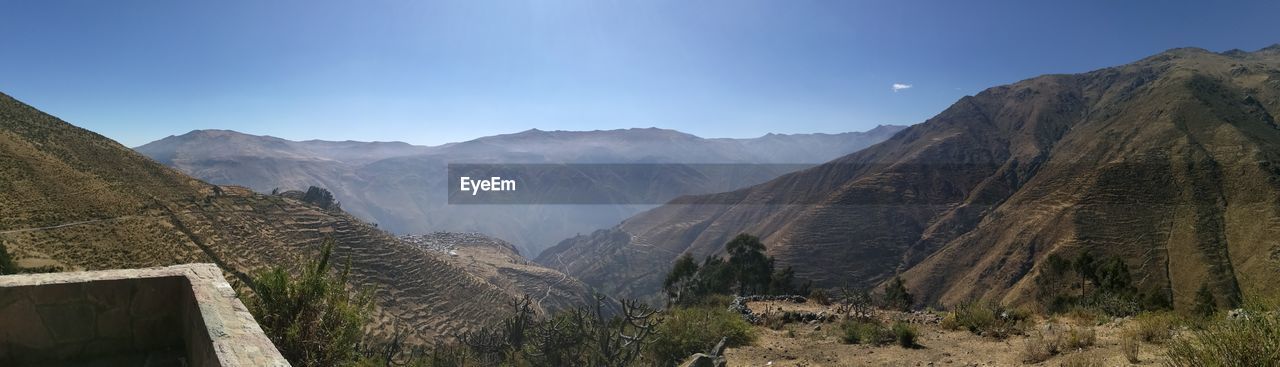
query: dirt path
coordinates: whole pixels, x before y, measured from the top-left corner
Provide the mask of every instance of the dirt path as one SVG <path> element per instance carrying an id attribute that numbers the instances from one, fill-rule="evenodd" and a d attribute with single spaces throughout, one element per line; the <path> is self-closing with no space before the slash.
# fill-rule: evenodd
<path id="1" fill-rule="evenodd" d="M 126 216 L 80 221 L 72 222 L 49 226 L 15 229 L 0 231 L 0 234 L 7 234 L 29 232 L 55 229 L 86 224 L 101 222 L 136 218 L 136 215 L 130 215 Z"/>

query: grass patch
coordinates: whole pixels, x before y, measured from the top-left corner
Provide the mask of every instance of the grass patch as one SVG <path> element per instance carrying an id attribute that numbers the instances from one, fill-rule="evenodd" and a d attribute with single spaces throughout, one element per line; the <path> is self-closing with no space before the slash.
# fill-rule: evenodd
<path id="1" fill-rule="evenodd" d="M 1168 366 L 1280 366 L 1280 317 L 1274 311 L 1266 312 L 1261 307 L 1249 309 L 1247 318 L 1231 319 L 1223 318 L 1206 321 L 1204 327 L 1193 332 L 1185 337 L 1173 338 L 1168 343 Z"/>

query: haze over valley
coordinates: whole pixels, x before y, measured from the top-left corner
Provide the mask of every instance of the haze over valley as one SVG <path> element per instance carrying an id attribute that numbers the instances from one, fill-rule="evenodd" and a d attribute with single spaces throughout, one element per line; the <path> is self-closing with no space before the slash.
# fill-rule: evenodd
<path id="1" fill-rule="evenodd" d="M 429 147 L 393 142 L 362 142 L 294 141 L 222 130 L 199 130 L 178 136 L 172 136 L 134 148 L 138 152 L 209 183 L 244 186 L 261 193 L 322 187 L 332 192 L 345 211 L 394 233 L 407 234 L 441 231 L 478 232 L 513 242 L 524 256 L 532 257 L 567 237 L 610 227 L 633 215 L 665 201 L 585 205 L 447 205 L 447 163 L 550 164 L 741 164 L 743 175 L 709 174 L 686 176 L 676 170 L 658 168 L 654 175 L 673 175 L 661 189 L 660 198 L 725 191 L 759 183 L 788 172 L 793 164 L 817 164 L 888 139 L 903 126 L 883 125 L 866 132 L 831 134 L 768 135 L 751 139 L 707 139 L 675 131 L 652 128 L 602 131 L 527 131 Z M 606 183 L 609 177 L 585 177 L 581 187 L 600 187 L 601 194 L 622 196 L 645 190 L 658 181 Z M 528 187 L 548 186 L 565 177 L 547 177 L 542 182 L 525 182 Z"/>

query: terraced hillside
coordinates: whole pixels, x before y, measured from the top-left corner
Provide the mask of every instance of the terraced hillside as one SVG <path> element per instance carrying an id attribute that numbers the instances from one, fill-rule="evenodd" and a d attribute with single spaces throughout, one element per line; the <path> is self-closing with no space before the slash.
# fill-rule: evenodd
<path id="1" fill-rule="evenodd" d="M 871 286 L 900 273 L 920 303 L 954 304 L 974 297 L 1022 303 L 1037 293 L 1036 280 L 1050 254 L 1072 257 L 1082 252 L 1124 259 L 1141 291 L 1164 297 L 1180 308 L 1189 306 L 1197 289 L 1206 282 L 1225 304 L 1244 296 L 1280 294 L 1280 196 L 1280 126 L 1273 117 L 1280 113 L 1280 44 L 1254 52 L 1175 49 L 1130 64 L 1073 75 L 1045 75 L 964 97 L 936 116 L 868 149 L 738 191 L 685 198 L 630 218 L 616 228 L 567 240 L 543 253 L 538 260 L 621 297 L 651 297 L 658 293 L 664 271 L 681 253 L 716 254 L 726 240 L 741 232 L 760 235 L 780 264 L 793 266 L 798 276 L 824 287 Z"/>
<path id="2" fill-rule="evenodd" d="M 448 263 L 466 270 L 505 290 L 508 294 L 524 294 L 529 296 L 532 303 L 545 310 L 565 310 L 593 304 L 592 291 L 583 282 L 558 271 L 541 266 L 523 257 L 512 244 L 478 233 L 435 232 L 431 234 L 402 236 L 415 246 L 448 255 L 443 257 Z"/>
<path id="3" fill-rule="evenodd" d="M 212 261 L 239 280 L 259 269 L 278 264 L 298 263 L 317 254 L 325 237 L 336 239 L 335 256 L 350 259 L 352 279 L 358 286 L 376 289 L 378 323 L 373 329 L 376 334 L 386 334 L 394 324 L 411 330 L 410 342 L 425 342 L 487 324 L 500 318 L 522 294 L 512 292 L 519 289 L 538 290 L 537 286 L 513 287 L 519 280 L 474 275 L 433 253 L 414 247 L 344 213 L 325 211 L 286 197 L 261 195 L 244 188 L 209 185 L 165 167 L 106 138 L 61 121 L 5 95 L 0 95 L 0 237 L 21 267 L 57 270 L 128 268 Z M 560 300 L 571 292 L 545 292 L 550 304 L 571 303 L 582 297 Z"/>

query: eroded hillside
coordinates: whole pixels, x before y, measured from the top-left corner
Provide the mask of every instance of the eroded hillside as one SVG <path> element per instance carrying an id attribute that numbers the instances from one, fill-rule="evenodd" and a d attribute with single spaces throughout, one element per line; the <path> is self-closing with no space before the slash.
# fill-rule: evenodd
<path id="1" fill-rule="evenodd" d="M 1280 172 L 1274 165 L 1280 154 L 1280 133 L 1273 116 L 1280 111 L 1280 45 L 1254 52 L 1175 49 L 1127 65 L 1072 75 L 1045 75 L 964 97 L 938 115 L 875 146 L 828 163 L 738 191 L 681 199 L 629 219 L 614 229 L 569 239 L 546 251 L 538 260 L 623 297 L 653 297 L 660 289 L 662 272 L 683 252 L 701 256 L 716 254 L 725 241 L 742 231 L 761 236 L 779 262 L 823 287 L 870 286 L 901 273 L 920 302 L 952 304 L 969 298 L 1027 301 L 1036 295 L 1035 280 L 1049 254 L 1073 256 L 1082 252 L 1124 259 L 1142 291 L 1159 295 L 1184 308 L 1201 283 L 1210 283 L 1221 299 L 1239 299 L 1242 294 L 1275 294 L 1280 276 L 1280 244 L 1274 241 L 1280 218 Z"/>

